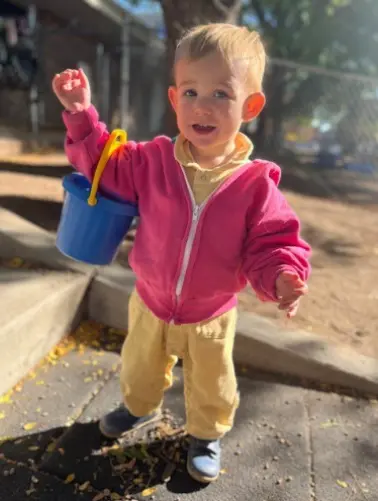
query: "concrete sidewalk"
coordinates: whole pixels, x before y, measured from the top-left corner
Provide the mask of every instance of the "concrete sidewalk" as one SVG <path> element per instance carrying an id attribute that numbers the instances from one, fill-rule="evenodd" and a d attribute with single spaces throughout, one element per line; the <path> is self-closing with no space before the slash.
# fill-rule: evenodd
<path id="1" fill-rule="evenodd" d="M 0 499 L 20 501 L 128 500 L 183 501 L 219 500 L 224 501 L 360 501 L 374 500 L 378 491 L 378 436 L 376 432 L 378 406 L 376 401 L 360 400 L 241 376 L 239 380 L 242 399 L 234 429 L 223 442 L 223 473 L 218 482 L 208 487 L 201 486 L 190 480 L 185 470 L 185 436 L 181 427 L 185 419 L 181 370 L 177 368 L 175 386 L 167 393 L 165 418 L 156 426 L 116 443 L 105 442 L 98 432 L 97 421 L 101 415 L 118 405 L 120 397 L 118 382 L 119 352 L 123 337 L 116 331 L 99 327 L 92 322 L 80 327 L 74 338 L 64 341 L 12 392 L 0 398 L 0 476 Z"/>

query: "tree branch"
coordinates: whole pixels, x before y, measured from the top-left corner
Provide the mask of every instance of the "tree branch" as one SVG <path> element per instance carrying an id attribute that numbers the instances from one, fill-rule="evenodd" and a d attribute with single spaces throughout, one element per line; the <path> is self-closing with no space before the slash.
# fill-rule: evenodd
<path id="1" fill-rule="evenodd" d="M 229 9 L 223 4 L 222 0 L 212 0 L 212 2 L 214 6 L 219 12 L 225 16 L 227 16 L 229 12 Z"/>
<path id="2" fill-rule="evenodd" d="M 237 0 L 230 6 L 226 6 L 223 2 L 222 0 L 212 0 L 212 2 L 215 8 L 223 15 L 227 18 L 229 16 L 230 12 L 232 12 L 235 10 L 239 10 L 241 6 L 242 0 Z"/>

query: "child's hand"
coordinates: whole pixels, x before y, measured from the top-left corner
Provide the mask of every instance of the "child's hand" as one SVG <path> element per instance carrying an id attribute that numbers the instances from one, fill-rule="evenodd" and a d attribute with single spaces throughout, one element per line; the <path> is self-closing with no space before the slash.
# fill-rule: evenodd
<path id="1" fill-rule="evenodd" d="M 287 272 L 283 272 L 278 277 L 276 281 L 276 293 L 279 300 L 279 309 L 287 311 L 287 317 L 290 318 L 294 317 L 297 312 L 299 305 L 300 297 L 308 292 L 308 287 L 295 273 Z"/>
<path id="2" fill-rule="evenodd" d="M 68 69 L 63 72 L 54 76 L 52 83 L 53 90 L 59 100 L 66 110 L 73 112 L 78 112 L 88 109 L 91 103 L 91 92 L 89 82 L 83 70 L 74 70 Z"/>

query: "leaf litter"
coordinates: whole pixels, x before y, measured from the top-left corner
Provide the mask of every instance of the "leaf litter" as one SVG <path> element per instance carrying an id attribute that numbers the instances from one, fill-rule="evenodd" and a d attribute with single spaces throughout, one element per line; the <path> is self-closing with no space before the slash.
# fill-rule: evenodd
<path id="1" fill-rule="evenodd" d="M 119 478 L 123 486 L 127 486 L 125 492 L 121 494 L 106 489 L 95 496 L 92 501 L 131 499 L 133 494 L 140 493 L 142 497 L 151 497 L 157 490 L 156 485 L 162 482 L 169 482 L 175 472 L 180 470 L 185 462 L 183 458 L 187 450 L 186 434 L 183 428 L 178 424 L 167 410 L 161 421 L 152 429 L 148 433 L 148 444 L 138 443 L 131 445 L 133 438 L 130 434 L 127 438 L 119 441 L 117 446 L 101 448 L 101 455 L 108 457 L 112 467 L 113 475 Z M 92 348 L 91 356 L 102 357 L 107 350 L 120 352 L 126 332 L 109 328 L 96 322 L 90 321 L 84 321 L 73 334 L 69 335 L 53 348 L 45 358 L 22 380 L 11 390 L 0 397 L 0 404 L 11 404 L 15 392 L 22 392 L 23 384 L 26 380 L 35 380 L 37 385 L 44 386 L 44 379 L 37 375 L 60 362 L 63 367 L 69 367 L 69 363 L 64 360 L 65 355 L 73 351 L 83 355 L 87 352 L 87 348 Z M 90 481 L 75 485 L 80 492 L 92 489 Z M 39 423 L 32 422 L 24 424 L 23 428 L 27 431 L 34 429 Z M 75 476 L 73 472 L 66 477 L 65 483 L 75 483 Z M 103 369 L 98 369 L 90 376 L 95 378 L 103 375 Z M 53 440 L 46 449 L 50 452 L 56 449 L 56 444 Z M 35 488 L 32 484 L 26 493 L 29 496 L 35 492 Z M 99 362 L 91 360 L 89 365 L 96 366 Z M 28 450 L 33 451 L 37 450 L 35 446 L 31 446 Z M 115 363 L 113 370 L 119 368 Z"/>

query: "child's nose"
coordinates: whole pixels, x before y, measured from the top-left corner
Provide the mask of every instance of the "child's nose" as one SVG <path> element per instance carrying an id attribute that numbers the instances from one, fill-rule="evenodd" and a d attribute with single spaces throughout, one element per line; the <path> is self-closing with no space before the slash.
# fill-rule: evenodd
<path id="1" fill-rule="evenodd" d="M 196 102 L 195 108 L 195 112 L 198 116 L 205 115 L 207 115 L 206 116 L 211 114 L 211 106 L 208 100 L 203 98 L 201 99 L 197 99 Z"/>

